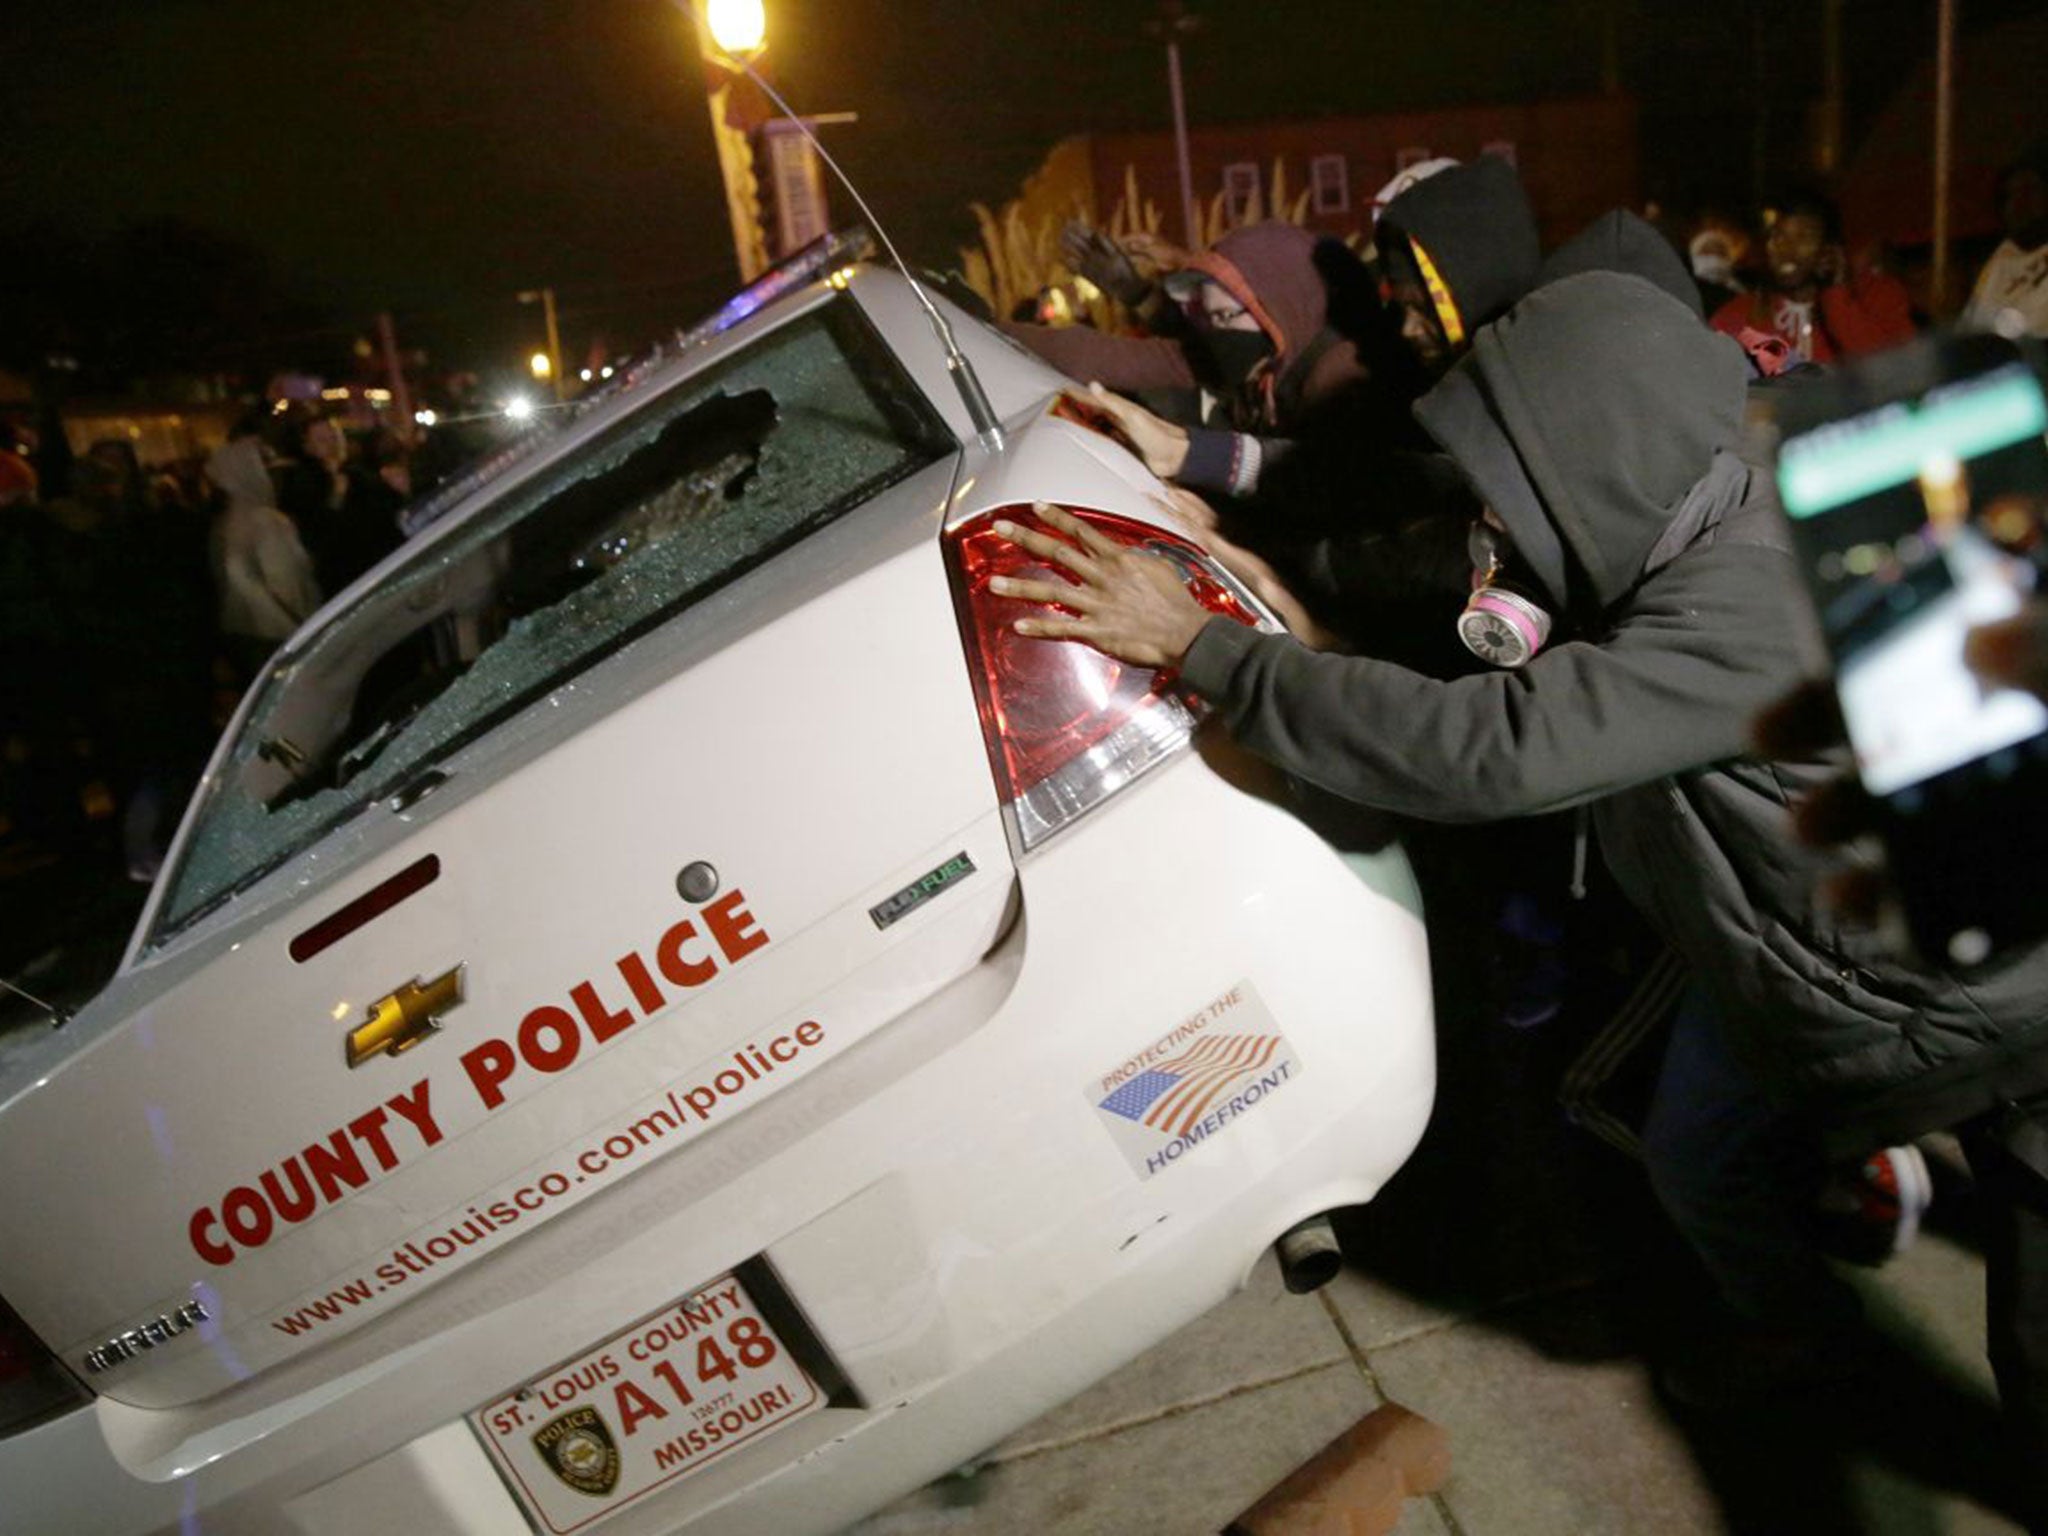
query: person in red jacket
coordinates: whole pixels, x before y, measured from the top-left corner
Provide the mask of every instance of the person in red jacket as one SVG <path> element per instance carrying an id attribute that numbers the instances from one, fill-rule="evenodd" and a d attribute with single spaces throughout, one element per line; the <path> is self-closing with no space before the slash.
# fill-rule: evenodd
<path id="1" fill-rule="evenodd" d="M 1839 214 L 1832 203 L 1817 194 L 1806 193 L 1787 198 L 1767 237 L 1764 282 L 1753 292 L 1735 296 L 1714 312 L 1709 324 L 1736 339 L 1755 356 L 1758 343 L 1780 342 L 1792 360 L 1825 365 L 1897 345 L 1915 334 L 1909 295 L 1898 279 L 1873 270 L 1852 275 L 1842 242 Z"/>

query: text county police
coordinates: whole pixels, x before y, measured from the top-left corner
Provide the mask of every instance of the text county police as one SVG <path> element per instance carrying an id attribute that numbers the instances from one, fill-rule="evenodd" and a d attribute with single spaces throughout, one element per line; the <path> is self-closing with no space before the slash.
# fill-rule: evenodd
<path id="1" fill-rule="evenodd" d="M 460 1055 L 464 1089 L 487 1114 L 507 1103 L 515 1076 L 557 1074 L 670 1004 L 670 988 L 696 989 L 770 943 L 770 936 L 747 908 L 743 891 L 736 888 L 702 910 L 703 933 L 694 918 L 673 923 L 646 951 L 635 950 L 614 963 L 615 982 L 586 980 L 569 989 L 566 1007 L 552 1001 L 527 1010 L 514 1032 L 485 1039 Z M 239 1252 L 258 1248 L 444 1139 L 434 1094 L 437 1079 L 422 1078 L 193 1211 L 187 1225 L 191 1248 L 212 1266 L 232 1265 Z M 822 1026 L 809 1021 L 790 1033 L 734 1051 L 731 1065 L 678 1094 L 679 1108 L 703 1121 L 719 1103 L 821 1041 Z"/>

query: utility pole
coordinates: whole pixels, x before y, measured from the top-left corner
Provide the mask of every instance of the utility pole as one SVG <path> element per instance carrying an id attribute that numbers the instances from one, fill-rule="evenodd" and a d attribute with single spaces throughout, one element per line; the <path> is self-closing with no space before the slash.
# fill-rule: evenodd
<path id="1" fill-rule="evenodd" d="M 1600 77 L 1602 94 L 1609 96 L 1619 95 L 1622 91 L 1619 5 L 1621 0 L 1601 0 L 1601 62 Z"/>
<path id="2" fill-rule="evenodd" d="M 537 290 L 522 291 L 518 296 L 519 303 L 541 302 L 543 309 L 552 389 L 557 403 L 563 402 L 566 397 L 554 291 L 550 285 Z"/>
<path id="3" fill-rule="evenodd" d="M 1746 8 L 1749 34 L 1751 127 L 1750 168 L 1752 203 L 1760 207 L 1769 193 L 1769 100 L 1766 58 L 1767 40 L 1764 0 L 1747 0 Z"/>
<path id="4" fill-rule="evenodd" d="M 377 322 L 383 359 L 393 399 L 397 433 L 402 442 L 409 445 L 415 440 L 418 431 L 409 389 L 406 382 L 396 339 L 393 319 L 389 310 L 378 314 Z"/>
<path id="5" fill-rule="evenodd" d="M 1934 135 L 1933 244 L 1931 309 L 1937 317 L 1946 318 L 1949 312 L 1949 258 L 1954 78 L 1955 0 L 1937 0 L 1937 50 Z"/>
<path id="6" fill-rule="evenodd" d="M 1150 33 L 1164 41 L 1167 50 L 1169 81 L 1184 229 L 1183 243 L 1191 252 L 1201 245 L 1199 218 L 1194 194 L 1180 49 L 1180 41 L 1200 29 L 1200 20 L 1188 13 L 1184 0 L 1159 0 L 1158 17 L 1147 26 Z"/>
<path id="7" fill-rule="evenodd" d="M 1823 0 L 1822 33 L 1823 89 L 1814 147 L 1815 169 L 1825 178 L 1833 180 L 1842 170 L 1845 126 L 1843 44 L 1843 0 Z"/>

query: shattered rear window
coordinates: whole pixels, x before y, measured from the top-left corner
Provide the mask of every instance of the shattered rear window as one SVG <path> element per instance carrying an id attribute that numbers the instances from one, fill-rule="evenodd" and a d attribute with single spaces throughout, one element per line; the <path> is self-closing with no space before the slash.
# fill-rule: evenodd
<path id="1" fill-rule="evenodd" d="M 198 820 L 169 881 L 153 938 L 161 939 L 370 803 L 409 788 L 456 748 L 565 683 L 632 639 L 955 447 L 954 441 L 853 303 L 840 297 L 763 336 L 716 368 L 668 391 L 396 571 L 353 609 L 279 653 L 221 771 L 205 790 Z"/>

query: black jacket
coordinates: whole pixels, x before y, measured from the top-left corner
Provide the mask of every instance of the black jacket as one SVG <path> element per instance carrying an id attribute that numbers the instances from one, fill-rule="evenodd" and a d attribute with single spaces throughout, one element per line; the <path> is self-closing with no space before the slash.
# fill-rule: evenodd
<path id="1" fill-rule="evenodd" d="M 1183 683 L 1214 702 L 1238 738 L 1291 774 L 1353 800 L 1432 820 L 1488 820 L 1590 803 L 1603 853 L 1623 888 L 1685 958 L 1714 998 L 1761 1086 L 1811 1112 L 1845 1149 L 1858 1150 L 1955 1121 L 2048 1086 L 2048 945 L 2019 952 L 1968 977 L 1910 968 L 1888 955 L 1875 934 L 1845 927 L 1814 904 L 1821 861 L 1793 841 L 1788 802 L 1842 765 L 1761 763 L 1744 755 L 1751 719 L 1818 666 L 1817 643 L 1766 476 L 1735 457 L 1747 369 L 1739 350 L 1640 278 L 1594 272 L 1547 285 L 1478 337 L 1472 354 L 1418 406 L 1418 413 L 1505 521 L 1565 633 L 1523 669 L 1437 682 L 1380 661 L 1311 653 L 1288 639 L 1212 620 L 1184 659 Z"/>

